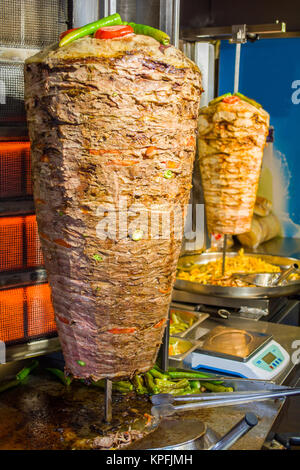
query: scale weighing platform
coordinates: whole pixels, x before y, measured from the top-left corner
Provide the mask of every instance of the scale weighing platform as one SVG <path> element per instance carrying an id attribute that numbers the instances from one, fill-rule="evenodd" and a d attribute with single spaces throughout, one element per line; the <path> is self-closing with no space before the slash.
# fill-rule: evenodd
<path id="1" fill-rule="evenodd" d="M 269 335 L 262 333 L 255 332 L 233 328 L 218 326 L 209 332 L 206 338 L 199 343 L 199 347 L 188 356 L 183 364 L 193 369 L 208 369 L 219 374 L 235 375 L 240 377 L 267 380 L 271 380 L 281 372 L 290 363 L 290 357 L 286 350 Z"/>

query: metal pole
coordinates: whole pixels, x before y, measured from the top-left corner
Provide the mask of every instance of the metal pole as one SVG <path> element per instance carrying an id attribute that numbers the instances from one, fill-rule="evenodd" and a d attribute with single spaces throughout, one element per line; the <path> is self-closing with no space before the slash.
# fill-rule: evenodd
<path id="1" fill-rule="evenodd" d="M 104 418 L 105 422 L 110 423 L 112 420 L 112 381 L 108 379 L 105 379 L 105 414 Z"/>
<path id="2" fill-rule="evenodd" d="M 239 81 L 240 65 L 241 47 L 241 43 L 237 43 L 236 46 L 235 63 L 234 82 L 234 93 L 238 92 L 239 86 Z"/>
<path id="3" fill-rule="evenodd" d="M 164 334 L 163 341 L 161 348 L 161 368 L 165 373 L 168 369 L 169 363 L 169 319 L 168 319 Z"/>
<path id="4" fill-rule="evenodd" d="M 195 50 L 194 56 L 192 59 L 196 64 L 199 68 L 202 74 L 202 84 L 205 91 L 204 92 L 201 97 L 200 107 L 207 106 L 209 102 L 214 98 L 214 83 L 215 79 L 214 75 L 215 61 L 214 46 L 206 42 L 196 42 L 194 46 Z"/>
<path id="5" fill-rule="evenodd" d="M 137 14 L 137 3 L 140 3 L 141 0 L 118 0 L 117 7 L 118 12 L 120 15 L 123 21 L 141 23 L 145 22 L 144 21 L 144 17 L 142 21 L 138 21 Z M 148 0 L 147 4 L 150 1 Z"/>
<path id="6" fill-rule="evenodd" d="M 80 27 L 91 22 L 96 21 L 99 17 L 99 0 L 89 0 L 87 9 L 87 0 L 73 0 L 73 28 Z"/>
<path id="7" fill-rule="evenodd" d="M 179 47 L 179 38 L 180 16 L 180 0 L 160 0 L 160 17 L 159 28 L 164 31 L 170 36 L 171 42 L 175 47 Z"/>
<path id="8" fill-rule="evenodd" d="M 117 0 L 101 0 L 100 3 L 100 17 L 103 17 L 111 15 L 117 12 Z"/>
<path id="9" fill-rule="evenodd" d="M 222 275 L 226 274 L 225 273 L 226 254 L 227 239 L 227 235 L 226 234 L 224 235 L 223 248 L 222 265 Z"/>
<path id="10" fill-rule="evenodd" d="M 180 0 L 173 0 L 173 28 L 172 41 L 174 46 L 178 48 L 179 46 L 179 39 L 180 19 Z"/>

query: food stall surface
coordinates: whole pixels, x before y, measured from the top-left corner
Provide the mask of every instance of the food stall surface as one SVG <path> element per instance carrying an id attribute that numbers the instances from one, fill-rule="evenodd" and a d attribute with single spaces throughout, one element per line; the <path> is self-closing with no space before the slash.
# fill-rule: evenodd
<path id="1" fill-rule="evenodd" d="M 256 414 L 259 419 L 259 423 L 252 430 L 233 445 L 231 449 L 246 450 L 257 450 L 261 449 L 270 430 L 284 403 L 284 400 L 269 401 L 250 403 L 246 405 L 222 407 L 214 409 L 206 409 L 185 413 L 186 417 L 196 416 L 200 419 L 204 421 L 209 428 L 214 430 L 218 436 L 222 436 L 244 416 L 248 412 L 252 412 Z M 254 331 L 271 335 L 291 356 L 295 350 L 295 341 L 300 339 L 300 329 L 296 327 L 260 321 L 261 322 L 234 317 L 226 320 L 209 318 L 200 325 L 207 329 L 211 330 L 220 324 L 229 327 Z M 289 376 L 294 375 L 299 366 L 290 361 L 285 370 L 273 379 L 273 382 L 279 385 L 284 384 L 289 386 Z M 297 396 L 293 401 L 300 400 Z M 245 386 L 241 383 L 240 389 Z M 177 367 L 183 367 L 177 363 Z"/>
<path id="2" fill-rule="evenodd" d="M 127 430 L 131 426 L 140 430 L 145 421 L 144 414 L 150 411 L 151 405 L 146 397 L 135 397 L 115 395 L 113 399 L 113 418 L 110 424 L 104 423 L 104 391 L 78 383 L 66 387 L 46 372 L 38 372 L 30 376 L 26 384 L 7 391 L 1 395 L 0 404 L 0 450 L 61 450 L 86 449 L 102 447 L 99 440 L 104 436 L 119 431 L 120 442 L 126 442 L 126 438 L 121 434 L 122 426 Z M 113 442 L 104 442 L 103 448 L 113 447 Z"/>
<path id="3" fill-rule="evenodd" d="M 196 282 L 188 282 L 183 280 L 177 279 L 173 292 L 172 301 L 178 306 L 184 304 L 188 305 L 205 306 L 201 311 L 205 311 L 211 313 L 218 313 L 219 309 L 225 309 L 238 317 L 242 316 L 249 319 L 262 320 L 299 326 L 299 284 L 291 286 L 294 291 L 292 296 L 283 290 L 282 287 L 278 287 L 269 294 L 270 288 L 244 287 L 231 287 L 208 285 L 202 285 Z M 294 260 L 300 260 L 300 239 L 284 238 L 278 237 L 261 245 L 255 250 L 245 250 L 245 254 L 254 257 L 263 258 L 281 266 L 285 265 L 290 267 Z M 186 259 L 196 259 L 210 261 L 210 258 L 216 259 L 217 253 L 207 251 L 201 254 L 190 255 L 187 253 L 181 257 L 179 264 Z M 237 244 L 232 247 L 227 255 L 232 256 L 241 250 L 241 245 Z M 217 254 L 220 259 L 221 253 Z"/>
<path id="4" fill-rule="evenodd" d="M 145 431 L 145 417 L 151 412 L 151 404 L 147 397 L 136 397 L 134 393 L 126 396 L 114 395 L 113 402 L 113 421 L 109 424 L 103 424 L 104 408 L 104 392 L 94 387 L 88 387 L 84 384 L 76 383 L 67 388 L 56 380 L 40 367 L 30 376 L 26 384 L 1 394 L 0 401 L 0 449 L 62 449 L 99 448 L 100 438 L 121 429 L 137 426 L 139 433 Z M 274 421 L 283 405 L 284 400 L 269 401 L 252 403 L 246 405 L 211 408 L 178 414 L 176 418 L 180 420 L 197 420 L 204 423 L 208 430 L 212 430 L 217 437 L 221 437 L 242 419 L 247 412 L 255 412 L 260 422 L 245 436 L 235 443 L 232 449 L 249 450 L 261 449 Z M 263 322 L 256 322 L 243 319 L 232 318 L 226 321 L 226 327 L 243 328 L 272 335 L 291 355 L 293 342 L 300 338 L 299 328 Z M 288 383 L 287 378 L 290 373 L 295 370 L 295 365 L 291 361 L 286 369 L 274 380 L 277 384 Z M 206 328 L 211 329 L 218 325 L 222 324 L 222 320 L 207 319 L 203 324 Z"/>

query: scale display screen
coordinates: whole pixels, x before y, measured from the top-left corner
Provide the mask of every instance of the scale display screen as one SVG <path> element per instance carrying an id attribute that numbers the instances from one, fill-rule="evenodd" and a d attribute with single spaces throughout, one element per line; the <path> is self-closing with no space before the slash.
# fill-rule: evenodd
<path id="1" fill-rule="evenodd" d="M 271 364 L 274 360 L 275 358 L 276 360 L 276 356 L 274 354 L 270 353 L 267 354 L 261 359 L 268 364 Z"/>

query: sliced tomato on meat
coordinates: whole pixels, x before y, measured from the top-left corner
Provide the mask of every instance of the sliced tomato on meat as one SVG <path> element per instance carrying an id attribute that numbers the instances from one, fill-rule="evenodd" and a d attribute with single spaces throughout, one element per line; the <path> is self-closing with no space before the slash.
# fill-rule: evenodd
<path id="1" fill-rule="evenodd" d="M 111 26 L 103 27 L 99 29 L 95 32 L 94 37 L 98 39 L 109 39 L 121 37 L 134 33 L 134 31 L 132 27 L 128 25 L 114 25 L 116 26 Z"/>
<path id="2" fill-rule="evenodd" d="M 240 98 L 236 96 L 227 96 L 229 97 L 225 97 L 222 101 L 229 104 L 234 104 L 240 101 Z"/>
<path id="3" fill-rule="evenodd" d="M 53 242 L 63 247 L 69 248 L 72 246 L 64 240 L 62 239 L 56 239 L 52 241 L 55 241 Z"/>
<path id="4" fill-rule="evenodd" d="M 160 320 L 156 325 L 155 323 L 154 328 L 158 328 L 162 326 L 166 321 L 166 319 L 164 319 Z"/>
<path id="5" fill-rule="evenodd" d="M 71 32 L 76 30 L 79 28 L 72 28 L 74 29 L 70 29 L 65 31 L 60 34 L 59 38 L 60 40 L 65 36 Z"/>
<path id="6" fill-rule="evenodd" d="M 222 235 L 218 233 L 213 233 L 215 234 L 212 234 L 216 240 L 217 240 L 221 239 Z"/>
<path id="7" fill-rule="evenodd" d="M 170 288 L 164 289 L 165 288 L 160 288 L 158 289 L 160 293 L 165 294 L 167 294 L 171 292 L 171 289 Z"/>
<path id="8" fill-rule="evenodd" d="M 136 330 L 136 328 L 114 328 L 106 331 L 109 333 L 116 334 L 130 334 L 135 332 Z"/>
<path id="9" fill-rule="evenodd" d="M 167 161 L 167 168 L 171 169 L 175 169 L 179 168 L 179 163 L 177 162 L 171 161 Z"/>
<path id="10" fill-rule="evenodd" d="M 61 321 L 59 322 L 61 322 L 68 325 L 70 324 L 69 320 L 64 317 L 62 317 L 58 315 L 55 316 Z"/>

